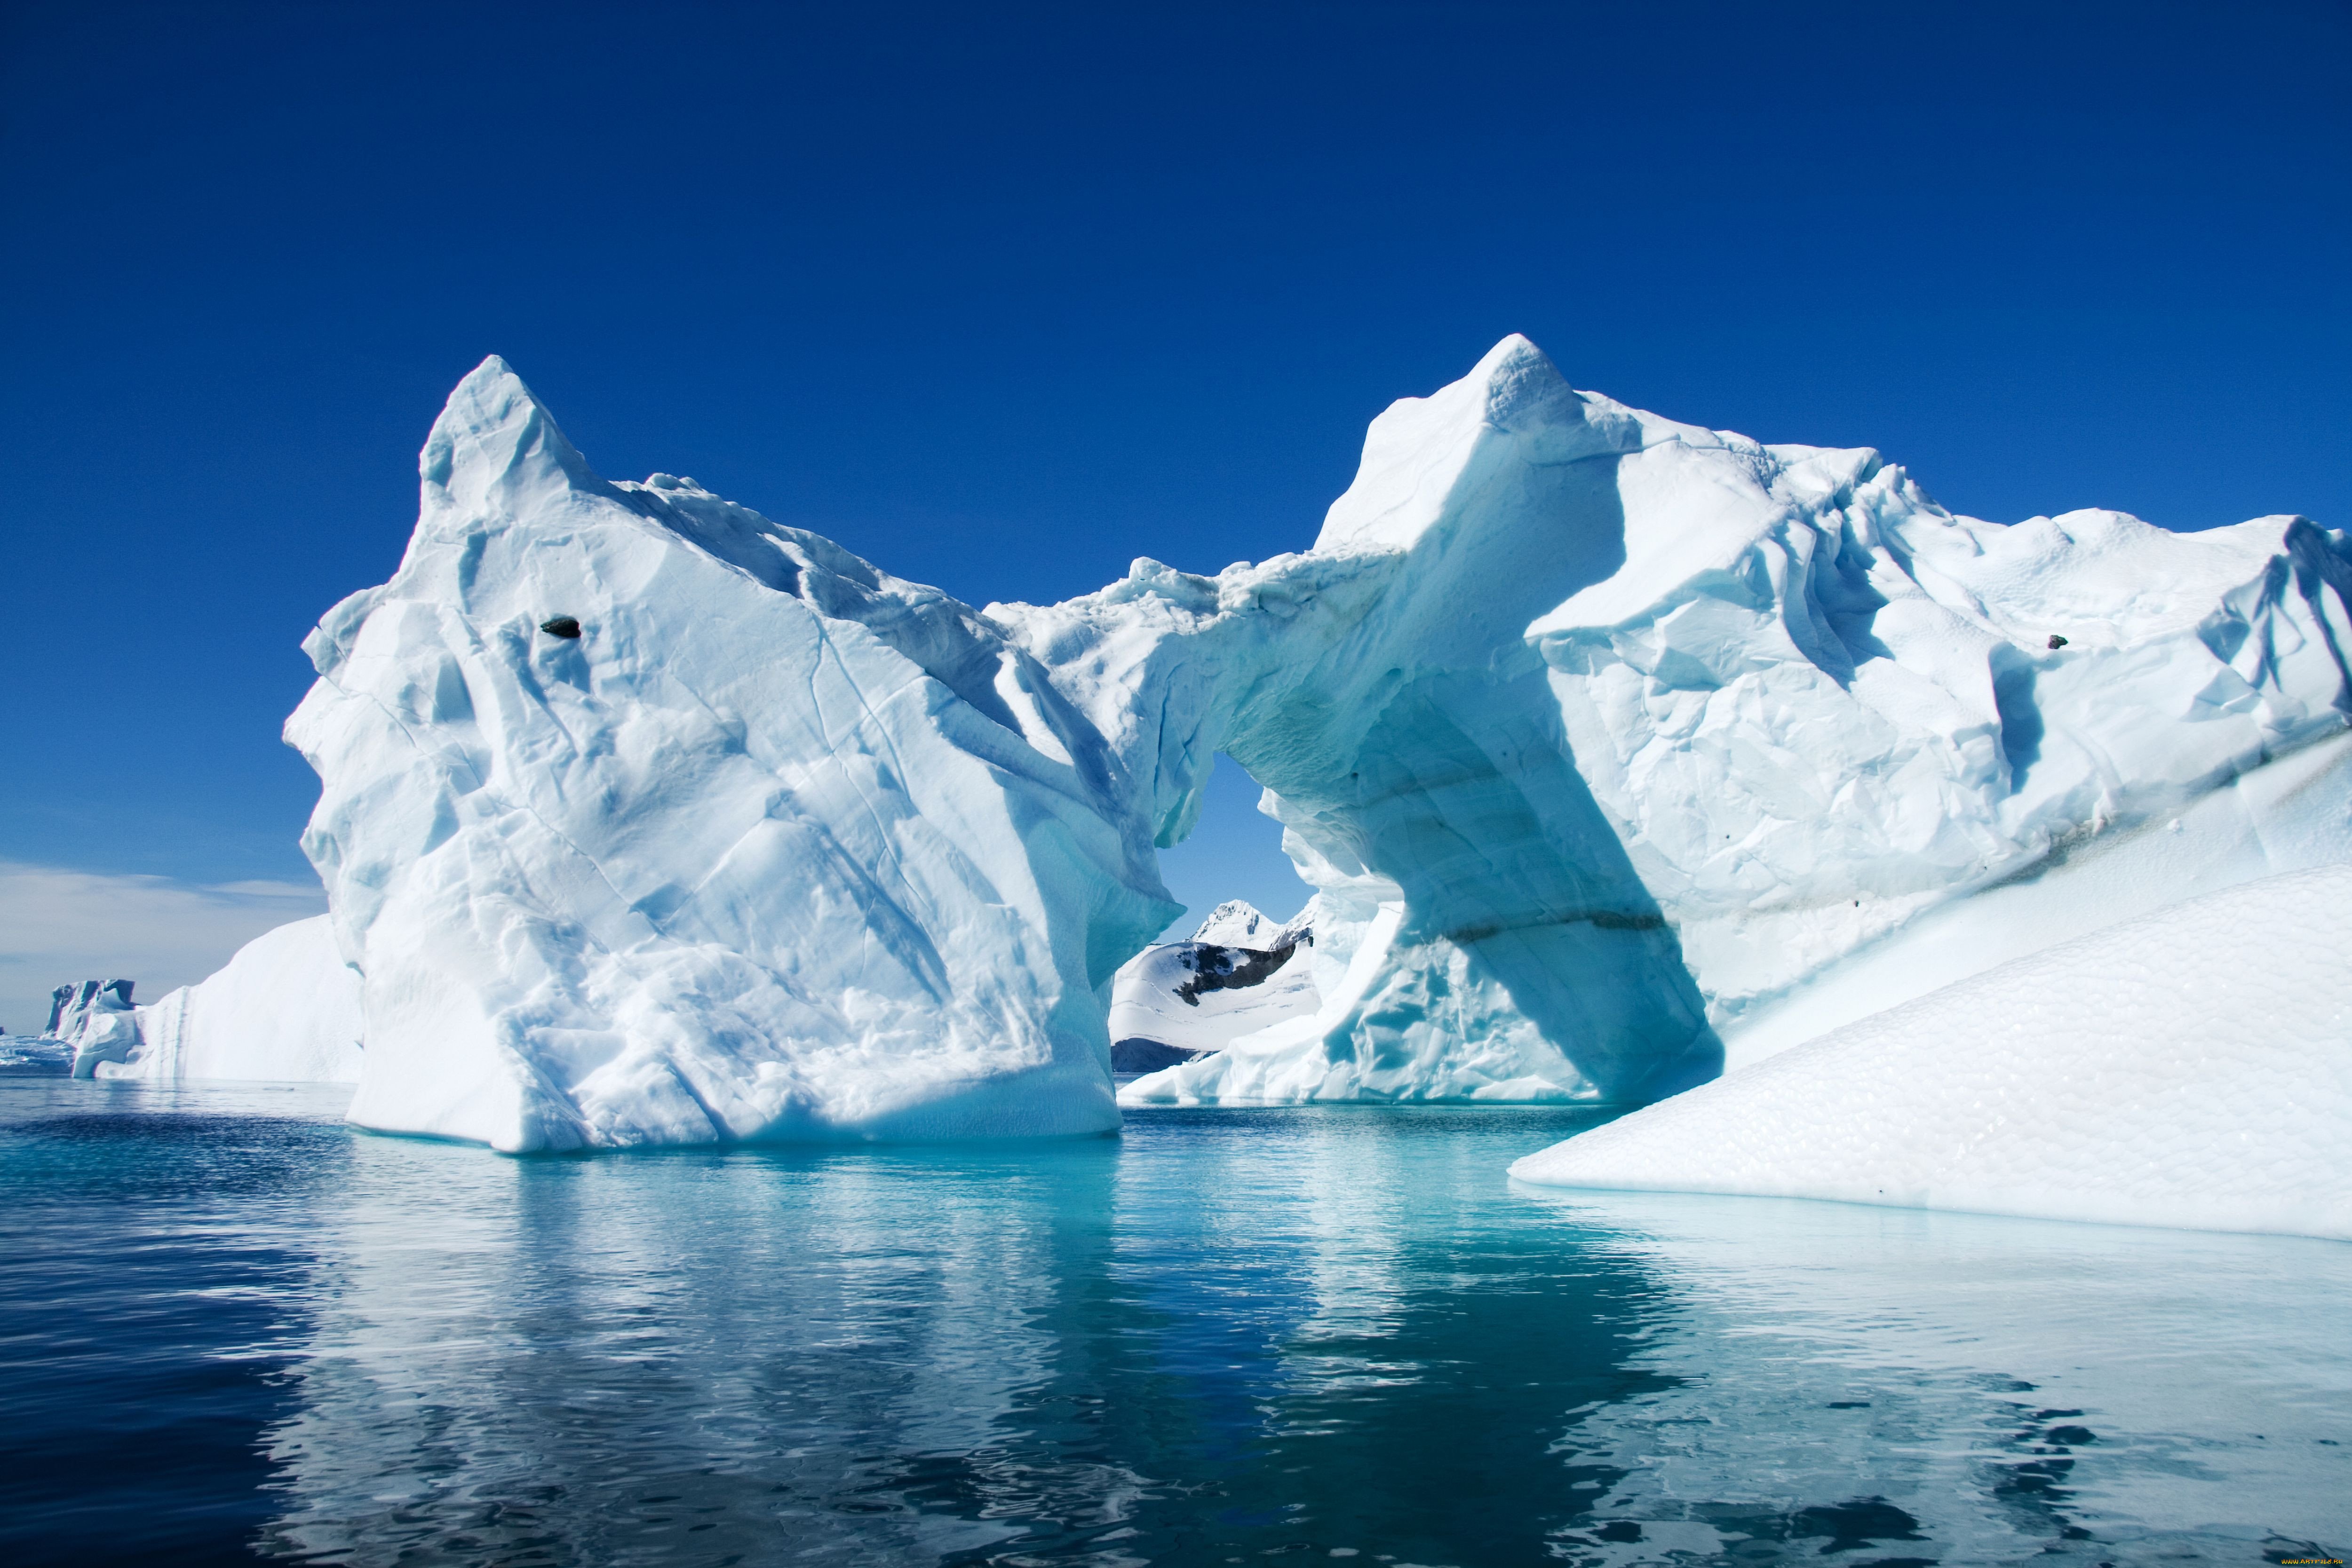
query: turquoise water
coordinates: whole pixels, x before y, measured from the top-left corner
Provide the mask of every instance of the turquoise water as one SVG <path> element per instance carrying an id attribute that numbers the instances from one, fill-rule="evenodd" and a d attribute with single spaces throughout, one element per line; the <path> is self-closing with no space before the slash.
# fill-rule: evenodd
<path id="1" fill-rule="evenodd" d="M 1138 1113 L 1116 1141 L 820 1153 L 725 1152 L 529 1161 L 348 1131 L 335 1093 L 262 1087 L 176 1089 L 0 1079 L 0 1555 L 14 1563 L 291 1560 L 353 1563 L 1248 1563 L 1268 1559 L 1410 1564 L 2237 1563 L 2347 1555 L 2352 1518 L 2352 1247 L 1774 1202 L 1548 1194 L 1508 1183 L 1507 1162 L 1586 1124 L 1578 1112 L 1330 1110 Z"/>

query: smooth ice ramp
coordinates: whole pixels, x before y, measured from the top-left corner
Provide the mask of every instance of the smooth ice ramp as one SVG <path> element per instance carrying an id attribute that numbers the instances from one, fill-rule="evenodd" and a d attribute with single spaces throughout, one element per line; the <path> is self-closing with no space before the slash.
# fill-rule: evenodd
<path id="1" fill-rule="evenodd" d="M 2352 867 L 2334 866 L 2246 882 L 2013 961 L 1517 1161 L 1513 1177 L 1548 1186 L 1785 1196 L 2052 1218 L 2352 1239 L 2352 1165 L 2339 1157 L 2343 1129 L 2352 1122 Z"/>

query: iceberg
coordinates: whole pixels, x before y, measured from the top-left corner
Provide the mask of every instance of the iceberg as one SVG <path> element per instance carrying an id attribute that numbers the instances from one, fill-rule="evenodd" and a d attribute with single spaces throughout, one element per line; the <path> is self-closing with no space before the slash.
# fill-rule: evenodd
<path id="1" fill-rule="evenodd" d="M 1310 963 L 1314 944 L 1312 904 L 1294 921 L 1278 926 L 1243 900 L 1220 903 L 1186 942 L 1152 945 L 1122 966 L 1115 978 L 1109 1021 L 1114 1070 L 1127 1072 L 1168 1067 L 1223 1048 L 1235 1038 L 1319 1010 L 1322 1002 Z"/>
<path id="2" fill-rule="evenodd" d="M 1511 1166 L 1512 1176 L 1537 1185 L 1792 1196 L 2017 1215 L 2352 1239 L 2352 1170 L 2331 1154 L 2352 1105 L 2352 866 L 2337 865 L 2249 881 L 2016 959 L 1529 1155 Z"/>
<path id="3" fill-rule="evenodd" d="M 305 644 L 320 678 L 286 728 L 323 786 L 303 843 L 327 889 L 337 948 L 362 976 L 365 1062 L 351 1114 L 362 1125 L 528 1151 L 772 1138 L 1091 1133 L 1117 1127 L 1105 1019 L 1112 974 L 1174 916 L 1118 755 L 1003 628 L 940 592 L 893 578 L 818 536 L 776 525 L 675 475 L 610 484 L 595 476 L 518 378 L 493 357 L 454 392 L 423 453 L 420 522 L 393 580 L 337 605 Z"/>
<path id="4" fill-rule="evenodd" d="M 121 1060 L 140 1040 L 132 998 L 136 984 L 130 979 L 115 978 L 101 982 L 91 980 L 58 986 L 53 994 L 53 1007 L 45 1033 L 71 1049 L 73 1076 L 89 1078 L 96 1063 L 108 1060 Z"/>
<path id="5" fill-rule="evenodd" d="M 1119 1105 L 1321 1100 L 1647 1102 L 2055 941 L 2232 882 L 2346 858 L 2352 546 L 2291 516 L 2184 536 L 2102 510 L 2001 526 L 1951 514 L 1874 451 L 1778 446 L 1671 421 L 1571 387 L 1534 344 L 1512 336 L 1453 386 L 1390 407 L 1310 550 L 1203 576 L 1140 558 L 1120 583 L 1061 604 L 967 605 L 667 474 L 613 483 L 597 477 L 520 380 L 492 357 L 455 390 L 422 454 L 420 521 L 394 578 L 337 605 L 305 642 L 319 679 L 286 729 L 322 781 L 304 844 L 328 890 L 332 952 L 357 977 L 364 1042 L 352 1116 L 363 1125 L 529 1151 L 740 1140 L 1087 1134 L 1116 1128 Z M 1155 856 L 1190 833 L 1219 751 L 1255 778 L 1312 898 L 1313 948 L 1283 962 L 1214 960 L 1227 1000 L 1171 1014 L 1203 969 L 1119 972 L 1174 915 Z M 1111 1040 L 1166 1035 L 1190 1059 L 1115 1089 Z M 206 1050 L 160 1046 L 149 1061 L 202 1065 Z"/>
<path id="6" fill-rule="evenodd" d="M 133 1004 L 134 982 L 122 978 L 57 987 L 46 1038 L 63 1049 L 77 1078 L 108 1079 L 243 1079 L 352 1084 L 360 1077 L 362 1028 L 360 978 L 338 952 L 328 916 L 318 916 L 277 927 L 243 946 L 222 969 L 195 985 L 178 988 L 151 1005 Z"/>
<path id="7" fill-rule="evenodd" d="M 157 1080 L 240 1079 L 355 1084 L 361 1076 L 362 1026 L 360 977 L 341 960 L 329 918 L 323 915 L 287 923 L 248 942 L 219 971 L 194 986 L 182 987 L 129 1014 L 130 1029 L 102 1050 L 86 1040 L 77 1053 L 76 1072 L 83 1077 Z"/>

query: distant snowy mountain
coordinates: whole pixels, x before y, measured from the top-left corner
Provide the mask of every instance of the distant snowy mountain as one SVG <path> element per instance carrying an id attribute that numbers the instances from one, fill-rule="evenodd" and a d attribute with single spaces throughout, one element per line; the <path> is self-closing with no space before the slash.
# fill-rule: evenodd
<path id="1" fill-rule="evenodd" d="M 1300 921 L 1286 925 L 1271 921 L 1245 900 L 1234 900 L 1220 903 L 1191 935 L 1190 942 L 1268 952 L 1286 946 L 1297 931 L 1309 929 Z"/>
<path id="2" fill-rule="evenodd" d="M 1875 452 L 1776 446 L 1676 423 L 1572 389 L 1532 343 L 1508 338 L 1461 382 L 1384 412 L 1312 550 L 1202 577 L 1139 559 L 1121 583 L 1061 605 L 967 606 L 671 477 L 601 480 L 518 378 L 494 358 L 457 387 L 425 447 L 418 528 L 394 579 L 338 605 L 307 643 L 320 679 L 287 728 L 323 780 L 305 845 L 329 889 L 333 954 L 362 976 L 361 1122 L 526 1150 L 729 1140 L 1080 1132 L 1114 1127 L 1113 1037 L 1214 1051 L 1128 1086 L 1123 1100 L 1654 1100 L 1886 1007 L 2097 927 L 2251 878 L 2352 858 L 2352 545 L 2297 517 L 2179 536 L 2101 510 L 2001 526 L 1949 514 Z M 1189 833 L 1218 751 L 1250 770 L 1309 885 L 1314 944 L 1276 964 L 1202 953 L 1272 954 L 1255 911 L 1219 911 L 1191 957 L 1129 962 L 1173 915 L 1153 852 Z"/>
<path id="3" fill-rule="evenodd" d="M 1224 1048 L 1233 1039 L 1319 1010 L 1321 998 L 1308 961 L 1313 946 L 1313 906 L 1287 924 L 1277 925 L 1244 900 L 1219 904 L 1189 942 L 1152 946 L 1121 967 L 1115 980 L 1109 1021 L 1114 1071 L 1152 1071 Z"/>

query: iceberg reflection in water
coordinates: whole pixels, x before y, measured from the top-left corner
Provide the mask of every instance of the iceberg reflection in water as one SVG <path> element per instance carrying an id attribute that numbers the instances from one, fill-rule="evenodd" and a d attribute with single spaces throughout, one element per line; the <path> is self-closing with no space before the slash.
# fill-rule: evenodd
<path id="1" fill-rule="evenodd" d="M 1592 1119 L 1579 1111 L 1316 1109 L 1132 1113 L 1124 1138 L 1038 1144 L 524 1160 L 349 1132 L 315 1095 L 17 1081 L 0 1084 L 0 1277 L 15 1445 L 65 1456 L 194 1377 L 245 1378 L 252 1395 L 147 1437 L 141 1473 L 181 1478 L 168 1496 L 103 1467 L 5 1477 L 1 1538 L 16 1562 L 102 1562 L 109 1540 L 194 1561 L 223 1547 L 344 1563 L 1222 1563 L 1286 1551 L 1406 1563 L 2197 1562 L 2346 1554 L 2352 1247 L 2323 1242 L 2119 1229 L 1786 1202 L 1544 1192 L 1508 1184 L 1502 1167 Z M 87 1506 L 109 1486 L 152 1498 L 135 1525 Z M 71 1361 L 100 1313 L 119 1352 Z"/>

